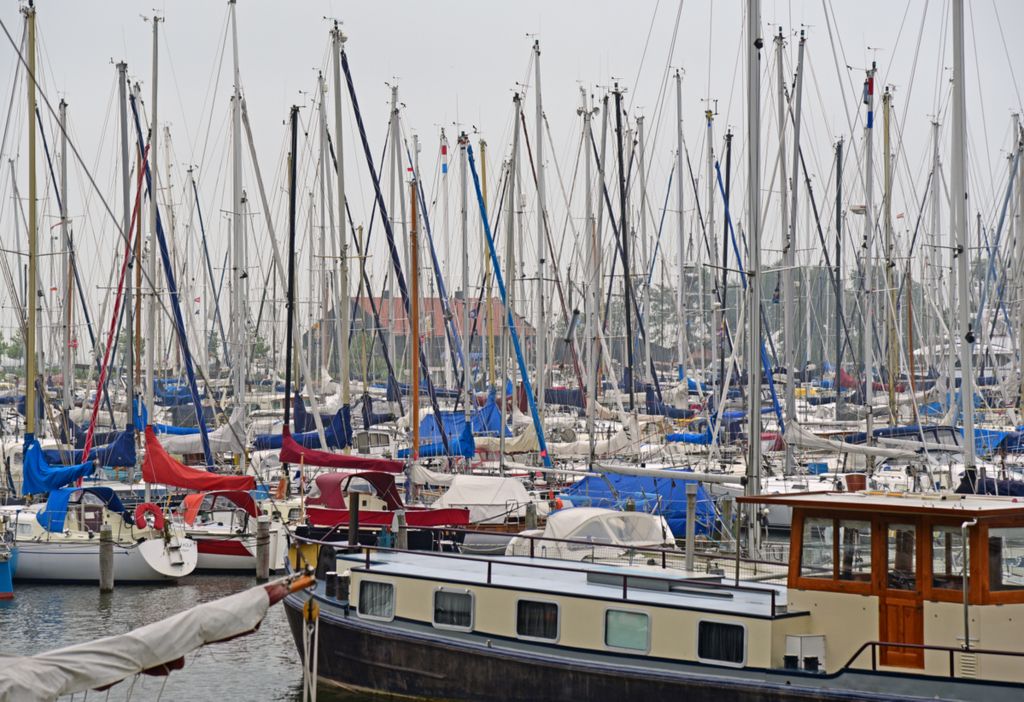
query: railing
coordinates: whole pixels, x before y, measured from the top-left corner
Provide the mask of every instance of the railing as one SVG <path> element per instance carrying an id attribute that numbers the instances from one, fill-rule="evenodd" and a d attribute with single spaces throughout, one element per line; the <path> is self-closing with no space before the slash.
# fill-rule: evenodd
<path id="1" fill-rule="evenodd" d="M 989 649 L 969 648 L 923 644 L 868 641 L 861 645 L 839 671 L 854 671 L 863 669 L 853 667 L 854 663 L 867 649 L 871 649 L 871 671 L 877 671 L 879 666 L 878 657 L 878 649 L 883 648 L 909 649 L 944 653 L 948 654 L 948 677 L 952 679 L 956 678 L 955 657 L 956 653 L 972 655 L 987 655 L 1017 658 L 1024 658 L 1024 652 Z M 906 666 L 887 665 L 883 667 L 901 668 Z"/>
<path id="2" fill-rule="evenodd" d="M 513 562 L 491 558 L 439 551 L 412 552 L 395 548 L 361 545 L 357 547 L 341 546 L 340 550 L 353 554 L 361 553 L 363 557 L 363 569 L 367 572 L 373 571 L 372 553 L 416 553 L 463 562 L 480 563 L 485 566 L 485 584 L 494 584 L 495 568 L 532 568 L 541 571 L 553 571 L 592 574 L 621 581 L 621 600 L 628 601 L 631 581 L 635 590 L 650 591 L 650 588 L 639 587 L 637 583 L 663 583 L 667 591 L 683 594 L 699 594 L 710 597 L 728 597 L 735 593 L 748 593 L 765 597 L 769 600 L 771 617 L 786 611 L 777 604 L 777 590 L 773 588 L 763 588 L 682 577 L 667 577 L 654 574 L 618 573 L 609 570 L 589 567 L 581 562 L 579 567 L 571 567 L 549 559 L 538 558 Z M 306 543 L 338 548 L 337 542 L 333 542 L 292 535 L 294 539 Z M 594 545 L 589 542 L 569 540 L 557 540 L 562 542 Z M 666 549 L 656 549 L 663 554 L 673 553 L 679 555 L 678 551 Z M 491 534 L 494 532 L 474 532 Z M 556 539 L 539 539 L 549 541 Z"/>

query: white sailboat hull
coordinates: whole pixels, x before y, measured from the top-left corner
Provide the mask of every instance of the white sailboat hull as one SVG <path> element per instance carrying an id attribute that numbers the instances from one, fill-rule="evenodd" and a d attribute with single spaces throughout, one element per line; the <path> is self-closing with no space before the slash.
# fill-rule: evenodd
<path id="1" fill-rule="evenodd" d="M 18 541 L 19 559 L 15 579 L 75 583 L 97 582 L 100 576 L 99 557 L 100 543 L 98 538 L 88 542 L 55 539 L 47 541 Z M 129 546 L 115 543 L 113 547 L 114 579 L 116 583 L 158 582 L 173 580 L 193 572 L 197 564 L 198 554 L 195 542 L 188 539 L 178 539 L 180 559 L 173 559 L 165 549 L 162 539 L 151 539 Z"/>

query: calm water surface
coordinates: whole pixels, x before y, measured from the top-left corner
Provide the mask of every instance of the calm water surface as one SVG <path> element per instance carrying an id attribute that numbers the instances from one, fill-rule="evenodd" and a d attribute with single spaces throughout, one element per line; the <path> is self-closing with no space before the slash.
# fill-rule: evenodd
<path id="1" fill-rule="evenodd" d="M 33 654 L 127 631 L 177 613 L 192 606 L 256 585 L 254 578 L 243 576 L 214 576 L 194 575 L 168 586 L 120 586 L 110 595 L 101 595 L 96 586 L 16 584 L 14 601 L 0 603 L 0 653 L 16 655 Z M 285 616 L 283 603 L 271 607 L 260 629 L 253 634 L 202 648 L 186 657 L 186 667 L 165 678 L 141 676 L 135 684 L 131 700 L 188 700 L 192 701 L 267 700 L 300 701 L 302 694 L 302 669 Z M 321 685 L 317 700 L 324 702 L 376 702 L 385 698 L 351 695 Z M 109 699 L 125 700 L 129 684 L 123 683 L 112 689 Z"/>

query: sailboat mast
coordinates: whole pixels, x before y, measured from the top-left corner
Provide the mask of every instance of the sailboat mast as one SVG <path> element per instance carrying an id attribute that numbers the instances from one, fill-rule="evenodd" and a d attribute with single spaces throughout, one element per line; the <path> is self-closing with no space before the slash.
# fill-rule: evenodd
<path id="1" fill-rule="evenodd" d="M 960 396 L 964 436 L 964 462 L 965 474 L 972 478 L 977 468 L 974 428 L 974 385 L 973 352 L 974 332 L 971 326 L 969 313 L 970 297 L 969 277 L 970 251 L 968 244 L 967 204 L 968 200 L 967 183 L 966 100 L 964 60 L 964 0 L 952 0 L 953 46 L 953 80 L 951 171 L 950 196 L 953 207 L 953 227 L 957 236 L 957 249 L 958 319 L 959 353 L 961 369 L 961 383 Z M 982 466 L 979 478 L 984 481 L 986 472 Z"/>
<path id="2" fill-rule="evenodd" d="M 462 248 L 462 321 L 461 342 L 464 374 L 462 386 L 464 415 L 467 425 L 470 421 L 471 383 L 470 340 L 469 287 L 470 281 L 469 260 L 468 205 L 467 176 L 467 147 L 470 141 L 466 133 L 461 132 L 459 139 L 460 179 L 460 216 Z"/>
<path id="3" fill-rule="evenodd" d="M 341 382 L 342 406 L 350 406 L 350 375 L 349 334 L 351 307 L 349 291 L 348 239 L 344 161 L 340 57 L 346 37 L 336 23 L 332 31 L 334 107 L 335 127 L 335 147 L 337 163 L 337 180 L 338 228 L 340 246 L 339 277 L 337 286 L 340 290 L 340 314 L 336 311 L 335 318 L 340 319 L 338 336 Z"/>
<path id="4" fill-rule="evenodd" d="M 1018 347 L 1018 359 L 1024 359 L 1024 158 L 1018 157 L 1018 171 L 1016 181 L 1017 194 L 1016 239 L 1016 251 L 1018 291 Z M 1024 150 L 1024 134 L 1021 129 L 1020 113 L 1014 113 L 1013 137 L 1016 141 L 1016 147 L 1019 153 Z M 1019 409 L 1024 412 L 1024 373 L 1021 373 L 1019 399 Z M 1017 361 L 1023 365 L 1024 361 Z"/>
<path id="5" fill-rule="evenodd" d="M 73 284 L 68 220 L 67 181 L 67 122 L 66 117 L 67 103 L 62 99 L 59 105 L 59 116 L 61 128 L 60 180 L 61 220 L 60 224 L 63 271 L 63 301 L 64 307 L 62 319 L 63 335 L 62 369 L 63 379 L 63 408 L 68 409 L 72 406 L 73 394 L 73 357 L 72 338 L 74 303 L 72 288 Z"/>
<path id="6" fill-rule="evenodd" d="M 537 324 L 537 335 L 535 339 L 538 413 L 543 416 L 545 405 L 548 324 L 545 302 L 545 290 L 546 212 L 545 168 L 543 152 L 544 144 L 543 113 L 541 83 L 541 72 L 539 40 L 535 40 L 534 47 L 536 125 L 535 136 L 538 201 L 537 212 L 537 249 L 538 263 L 536 292 Z"/>
<path id="7" fill-rule="evenodd" d="M 760 210 L 760 147 L 761 129 L 760 106 L 760 53 L 763 43 L 760 32 L 760 0 L 748 0 L 747 13 L 747 168 L 747 223 L 749 254 L 749 293 L 747 305 L 749 331 L 748 348 L 748 412 L 749 426 L 746 495 L 760 494 L 761 450 L 761 338 L 761 278 L 760 263 L 761 233 Z M 756 507 L 752 506 L 748 524 L 748 549 L 753 555 L 759 551 L 760 531 L 756 515 Z"/>
<path id="8" fill-rule="evenodd" d="M 411 457 L 414 462 L 418 460 L 420 444 L 419 417 L 419 397 L 420 375 L 419 346 L 419 266 L 417 216 L 417 182 L 415 173 L 410 181 L 410 211 L 411 223 L 409 231 L 409 263 L 411 304 L 410 309 L 409 331 L 407 341 L 411 374 L 411 412 L 412 444 Z"/>
<path id="9" fill-rule="evenodd" d="M 298 107 L 293 105 L 290 112 L 290 150 L 288 162 L 288 186 L 289 208 L 288 213 L 289 231 L 287 269 L 286 318 L 285 372 L 284 429 L 288 428 L 290 423 L 291 401 L 293 346 L 295 303 L 295 258 L 297 195 L 296 167 L 297 157 Z"/>
<path id="10" fill-rule="evenodd" d="M 154 386 L 155 382 L 156 342 L 156 283 L 157 279 L 156 256 L 157 205 L 159 189 L 158 149 L 155 144 L 158 127 L 158 28 L 162 18 L 154 15 L 152 19 L 152 72 L 150 144 L 148 157 L 151 175 L 151 186 L 149 208 L 150 249 L 148 253 L 147 268 L 149 282 L 152 288 L 147 299 L 146 318 L 146 341 L 145 345 L 146 359 L 145 400 L 148 416 L 151 422 L 155 416 Z M 147 484 L 147 502 L 149 497 Z"/>
<path id="11" fill-rule="evenodd" d="M 874 220 L 873 197 L 873 164 L 874 82 L 876 70 L 876 65 L 874 61 L 866 76 L 864 91 L 864 98 L 867 108 L 867 116 L 864 135 L 865 141 L 865 195 L 863 251 L 862 310 L 863 323 L 862 334 L 862 351 L 865 383 L 864 402 L 867 408 L 866 432 L 868 445 L 871 445 L 873 428 L 873 323 L 873 236 Z M 873 458 L 869 455 L 866 459 L 870 471 L 873 467 Z"/>
<path id="12" fill-rule="evenodd" d="M 243 414 L 243 425 L 246 411 L 245 395 L 246 391 L 245 382 L 248 354 L 248 345 L 246 341 L 246 318 L 244 284 L 247 272 L 244 231 L 242 165 L 241 89 L 237 29 L 237 6 L 235 0 L 229 0 L 231 18 L 234 89 L 232 101 L 232 245 L 234 284 L 232 288 L 232 305 L 231 324 L 233 328 L 232 378 L 235 407 L 240 408 Z M 245 453 L 242 451 L 240 469 L 245 472 Z"/>
<path id="13" fill-rule="evenodd" d="M 788 237 L 785 248 L 784 275 L 788 280 L 785 284 L 785 302 L 787 311 L 785 350 L 787 358 L 786 421 L 791 422 L 796 419 L 795 382 L 796 335 L 794 330 L 796 298 L 792 278 L 796 266 L 798 205 L 799 201 L 799 187 L 797 177 L 800 159 L 800 140 L 801 134 L 803 66 L 806 37 L 802 29 L 798 46 L 798 56 L 792 105 L 794 119 L 792 183 Z M 786 474 L 793 473 L 795 466 L 792 445 L 786 441 Z M 804 297 L 809 301 L 809 287 L 804 286 Z M 806 336 L 806 344 L 810 347 L 810 337 L 809 332 Z"/>
<path id="14" fill-rule="evenodd" d="M 896 293 L 894 276 L 892 210 L 892 162 L 890 126 L 891 122 L 891 91 L 887 86 L 883 92 L 884 158 L 883 172 L 884 176 L 884 237 L 887 300 L 886 309 L 886 330 L 887 370 L 886 375 L 889 405 L 890 423 L 895 424 L 897 420 L 897 410 L 895 390 L 895 375 L 897 371 L 898 353 L 896 335 L 896 322 L 895 315 Z"/>
<path id="15" fill-rule="evenodd" d="M 777 122 L 779 146 L 778 171 L 780 190 L 779 196 L 780 228 L 783 238 L 783 268 L 782 272 L 783 304 L 783 346 L 786 381 L 784 402 L 786 422 L 791 421 L 795 412 L 795 386 L 796 378 L 795 367 L 794 294 L 793 267 L 795 259 L 792 224 L 790 220 L 789 185 L 786 164 L 786 127 L 788 106 L 786 96 L 784 61 L 785 38 L 780 26 L 774 40 L 775 45 L 777 84 Z M 785 442 L 784 475 L 793 473 L 793 448 L 791 442 Z M 751 344 L 758 340 L 751 337 Z"/>
<path id="16" fill-rule="evenodd" d="M 635 409 L 635 392 L 631 303 L 631 270 L 628 244 L 630 237 L 630 231 L 628 227 L 626 178 L 625 173 L 624 139 L 622 119 L 622 93 L 616 81 L 613 92 L 615 99 L 617 148 L 619 183 L 620 217 L 619 236 L 621 244 L 621 254 L 623 262 L 625 322 L 625 346 L 627 361 L 627 377 L 629 408 L 631 412 Z"/>
<path id="17" fill-rule="evenodd" d="M 679 279 L 677 289 L 677 301 L 678 315 L 676 335 L 677 349 L 677 379 L 683 383 L 683 398 L 687 397 L 688 385 L 686 374 L 685 336 L 686 332 L 685 268 L 686 260 L 684 201 L 685 191 L 683 138 L 682 133 L 683 114 L 682 101 L 681 72 L 677 69 L 674 74 L 676 98 L 676 199 L 677 221 L 677 259 Z"/>
<path id="18" fill-rule="evenodd" d="M 929 196 L 931 203 L 931 228 L 930 236 L 932 245 L 929 252 L 929 264 L 930 270 L 928 280 L 923 282 L 931 289 L 938 290 L 938 286 L 940 266 L 939 254 L 941 245 L 940 240 L 941 218 L 940 193 L 940 144 L 939 123 L 936 118 L 932 123 L 932 170 Z M 928 326 L 927 343 L 931 345 L 931 349 L 936 349 L 936 341 L 939 337 L 940 321 L 936 313 L 928 313 Z M 932 352 L 927 355 L 930 364 L 935 363 L 937 357 L 936 353 Z M 952 375 L 946 382 L 952 382 Z M 953 390 L 950 389 L 950 398 Z"/>
<path id="19" fill-rule="evenodd" d="M 514 261 L 515 245 L 515 207 L 518 166 L 518 156 L 521 115 L 521 97 L 517 92 L 513 97 L 514 109 L 512 149 L 508 164 L 506 187 L 506 220 L 505 279 L 509 281 L 506 300 L 506 317 L 514 316 L 515 266 Z M 505 451 L 505 432 L 504 428 L 507 424 L 506 414 L 513 414 L 508 407 L 509 403 L 507 398 L 509 341 L 510 330 L 503 324 L 500 350 L 501 364 L 500 382 L 501 386 L 501 402 L 502 430 L 499 436 L 499 468 L 504 475 Z M 515 405 L 515 391 L 513 386 L 511 405 Z"/>
<path id="20" fill-rule="evenodd" d="M 644 373 L 641 375 L 653 384 L 655 380 L 651 363 L 650 333 L 652 326 L 650 320 L 650 281 L 648 277 L 648 271 L 650 267 L 650 255 L 647 228 L 647 189 L 645 157 L 645 141 L 644 116 L 637 116 L 637 136 L 639 183 L 640 193 L 639 214 L 640 227 L 641 263 L 643 292 L 641 300 L 641 305 L 645 326 L 643 351 L 644 355 Z"/>
<path id="21" fill-rule="evenodd" d="M 596 441 L 595 424 L 598 378 L 598 337 L 597 333 L 599 326 L 599 281 L 601 264 L 600 255 L 600 233 L 595 226 L 593 204 L 592 149 L 586 147 L 584 160 L 585 168 L 584 182 L 585 204 L 585 236 L 589 236 L 588 277 L 589 282 L 586 309 L 586 336 L 588 341 L 587 358 L 588 365 L 587 380 L 587 424 L 589 468 L 593 469 Z M 584 145 L 590 139 L 592 118 L 594 110 L 588 107 L 585 88 L 580 87 L 582 102 L 580 110 L 583 118 L 583 135 Z"/>
<path id="22" fill-rule="evenodd" d="M 35 164 L 36 160 L 36 91 L 35 87 L 36 65 L 36 12 L 34 6 L 29 5 L 25 10 L 27 29 L 28 76 L 26 81 L 27 89 L 28 125 L 28 177 L 29 181 L 28 202 L 28 251 L 29 255 L 26 297 L 27 320 L 25 349 L 26 353 L 26 422 L 25 426 L 26 440 L 33 438 L 36 430 L 36 379 L 37 373 L 36 336 L 38 276 L 37 263 L 37 188 Z"/>

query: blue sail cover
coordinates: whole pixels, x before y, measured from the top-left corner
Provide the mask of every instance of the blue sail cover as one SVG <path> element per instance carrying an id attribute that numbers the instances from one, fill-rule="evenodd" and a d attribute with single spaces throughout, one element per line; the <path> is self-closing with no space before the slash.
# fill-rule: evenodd
<path id="1" fill-rule="evenodd" d="M 585 477 L 562 493 L 576 506 L 591 506 L 623 510 L 628 498 L 633 498 L 636 510 L 663 516 L 675 535 L 685 534 L 686 525 L 686 485 L 694 481 L 686 479 L 687 471 L 679 471 L 679 479 L 639 476 L 629 476 L 610 473 Z M 713 502 L 701 484 L 697 482 L 696 519 L 696 534 L 709 534 L 715 522 L 715 511 Z"/>
<path id="2" fill-rule="evenodd" d="M 360 409 L 363 422 L 363 428 L 367 429 L 373 426 L 387 422 L 394 421 L 396 418 L 394 413 L 389 411 L 388 412 L 378 413 L 373 411 L 373 399 L 368 393 L 364 393 L 360 401 Z"/>
<path id="3" fill-rule="evenodd" d="M 397 384 L 398 395 L 392 385 L 382 385 L 378 384 L 373 387 L 385 387 L 387 392 L 386 396 L 389 401 L 397 401 L 400 399 L 399 395 L 403 396 L 407 396 L 411 394 L 411 384 Z M 439 398 L 455 399 L 459 397 L 462 392 L 458 389 L 443 388 L 434 386 L 434 395 Z M 427 394 L 428 390 L 428 386 L 425 382 L 421 382 L 420 387 L 421 394 Z"/>
<path id="4" fill-rule="evenodd" d="M 327 444 L 326 448 L 335 449 L 342 449 L 351 445 L 352 438 L 351 411 L 349 406 L 343 406 L 333 418 L 329 424 L 324 426 L 324 437 Z M 257 435 L 253 443 L 254 450 L 279 450 L 282 446 L 282 437 L 281 433 Z M 303 447 L 317 449 L 321 448 L 319 434 L 315 431 L 294 433 L 290 437 Z"/>
<path id="5" fill-rule="evenodd" d="M 676 432 L 666 435 L 666 441 L 676 443 L 683 443 L 701 445 L 711 445 L 713 437 L 709 426 L 702 432 Z"/>
<path id="6" fill-rule="evenodd" d="M 460 433 L 456 436 L 449 435 L 449 446 L 452 456 L 462 456 L 468 459 L 475 455 L 475 443 L 473 432 L 463 420 Z M 419 452 L 419 458 L 440 457 L 448 455 L 445 451 L 444 443 L 439 440 L 441 435 L 437 434 L 438 440 L 421 444 Z M 411 448 L 398 449 L 397 455 L 399 459 L 411 458 Z"/>
<path id="7" fill-rule="evenodd" d="M 94 461 L 105 467 L 132 467 L 136 465 L 136 454 L 134 436 L 134 430 L 130 428 L 118 433 L 114 441 L 104 446 L 94 447 L 89 454 L 89 460 Z M 62 451 L 52 449 L 42 451 L 43 456 L 50 464 L 81 463 L 83 459 L 84 450 L 80 449 Z"/>
<path id="8" fill-rule="evenodd" d="M 178 380 L 164 379 L 154 379 L 154 393 L 157 404 L 168 406 L 172 406 L 193 404 L 193 400 L 190 386 L 186 383 Z M 200 393 L 200 398 L 206 397 L 204 393 Z"/>
<path id="9" fill-rule="evenodd" d="M 571 407 L 584 408 L 585 404 L 583 391 L 578 388 L 547 388 L 545 391 L 545 402 L 549 404 L 566 406 Z"/>
<path id="10" fill-rule="evenodd" d="M 65 414 L 64 420 L 58 423 L 58 434 L 62 443 L 73 445 L 75 449 L 80 449 L 84 448 L 87 436 L 87 426 L 83 426 L 79 425 L 73 421 Z M 93 441 L 94 445 L 108 444 L 115 440 L 120 432 L 116 430 L 113 431 L 93 432 Z"/>
<path id="11" fill-rule="evenodd" d="M 672 419 L 687 419 L 691 418 L 695 415 L 694 411 L 688 408 L 678 408 L 658 400 L 652 387 L 648 387 L 646 391 L 646 410 L 647 414 L 665 416 Z"/>
<path id="12" fill-rule="evenodd" d="M 43 494 L 54 491 L 79 479 L 93 474 L 95 466 L 92 461 L 75 465 L 64 466 L 62 465 L 52 466 L 45 458 L 39 442 L 35 438 L 27 440 L 24 448 L 23 469 L 22 495 L 37 494 Z"/>
<path id="13" fill-rule="evenodd" d="M 293 432 L 298 433 L 316 431 L 316 424 L 314 416 L 308 412 L 300 395 L 296 392 L 293 405 L 293 416 L 292 420 L 293 428 Z M 333 421 L 333 415 L 328 414 L 326 415 L 321 415 L 321 420 L 325 428 Z"/>
<path id="14" fill-rule="evenodd" d="M 117 513 L 123 514 L 125 510 L 124 506 L 114 491 L 108 487 L 94 487 L 82 488 L 71 487 L 54 490 L 50 493 L 43 509 L 36 516 L 37 522 L 45 529 L 51 532 L 62 532 L 70 499 L 75 493 L 82 491 L 90 493 L 102 500 L 108 510 Z"/>
<path id="15" fill-rule="evenodd" d="M 153 423 L 152 426 L 156 434 L 178 435 L 180 436 L 191 435 L 196 435 L 200 431 L 198 427 L 181 427 L 167 424 Z M 135 430 L 139 432 L 144 432 L 148 421 L 148 412 L 144 403 L 140 403 L 138 398 L 133 398 L 133 405 L 134 410 L 133 417 Z"/>

